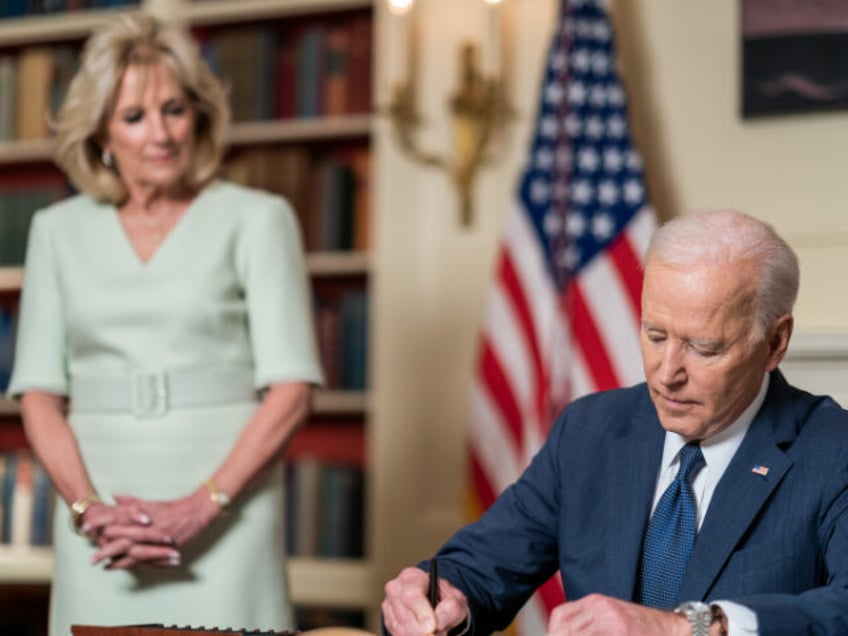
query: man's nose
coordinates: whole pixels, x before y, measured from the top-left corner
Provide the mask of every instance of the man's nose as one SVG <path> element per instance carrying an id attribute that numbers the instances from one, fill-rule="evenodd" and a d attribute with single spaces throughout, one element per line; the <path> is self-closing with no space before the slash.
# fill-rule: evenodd
<path id="1" fill-rule="evenodd" d="M 685 379 L 686 375 L 684 360 L 684 351 L 682 345 L 670 344 L 663 349 L 660 364 L 658 376 L 659 381 L 666 385 L 671 385 L 679 383 Z"/>

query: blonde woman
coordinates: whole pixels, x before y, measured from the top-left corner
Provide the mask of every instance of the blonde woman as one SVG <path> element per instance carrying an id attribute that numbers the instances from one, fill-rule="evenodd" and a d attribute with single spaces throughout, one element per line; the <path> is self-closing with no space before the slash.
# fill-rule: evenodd
<path id="1" fill-rule="evenodd" d="M 227 626 L 281 630 L 293 627 L 284 567 L 281 451 L 307 414 L 311 386 L 320 382 L 300 236 L 293 212 L 284 199 L 216 180 L 228 117 L 224 91 L 202 61 L 189 35 L 140 13 L 118 17 L 85 44 L 81 66 L 56 117 L 57 161 L 82 193 L 36 213 L 29 238 L 14 371 L 8 392 L 20 398 L 26 435 L 60 495 L 54 530 L 56 559 L 51 598 L 50 634 L 69 635 L 70 625 L 151 623 Z"/>

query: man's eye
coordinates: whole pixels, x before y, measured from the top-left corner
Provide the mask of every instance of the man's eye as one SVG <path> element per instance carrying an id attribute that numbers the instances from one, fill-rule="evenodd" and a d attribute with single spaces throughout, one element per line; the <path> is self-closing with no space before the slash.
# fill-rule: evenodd
<path id="1" fill-rule="evenodd" d="M 714 357 L 718 355 L 719 351 L 713 348 L 702 347 L 694 346 L 693 349 L 699 356 L 706 357 Z"/>

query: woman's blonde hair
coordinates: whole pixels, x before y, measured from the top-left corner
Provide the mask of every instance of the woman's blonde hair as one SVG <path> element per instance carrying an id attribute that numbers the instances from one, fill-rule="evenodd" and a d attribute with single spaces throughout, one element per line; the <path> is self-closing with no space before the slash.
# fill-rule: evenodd
<path id="1" fill-rule="evenodd" d="M 124 203 L 128 195 L 124 182 L 114 168 L 104 162 L 100 141 L 104 137 L 106 122 L 112 110 L 118 89 L 125 70 L 130 65 L 164 63 L 185 91 L 196 112 L 194 153 L 186 177 L 188 186 L 198 190 L 216 176 L 223 156 L 226 129 L 229 122 L 229 108 L 223 87 L 200 56 L 197 46 L 188 33 L 180 28 L 164 24 L 148 14 L 138 11 L 117 16 L 90 37 L 83 50 L 80 68 L 71 82 L 66 97 L 53 122 L 56 135 L 56 161 L 76 187 L 98 200 L 116 204 Z"/>

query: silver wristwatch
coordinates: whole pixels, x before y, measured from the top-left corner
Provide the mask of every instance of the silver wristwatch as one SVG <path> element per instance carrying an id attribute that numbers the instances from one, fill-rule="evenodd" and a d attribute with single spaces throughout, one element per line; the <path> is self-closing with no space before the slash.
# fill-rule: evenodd
<path id="1" fill-rule="evenodd" d="M 689 621 L 692 631 L 692 636 L 709 636 L 712 619 L 712 610 L 710 606 L 701 602 L 685 602 L 678 605 L 673 612 L 683 615 Z"/>

